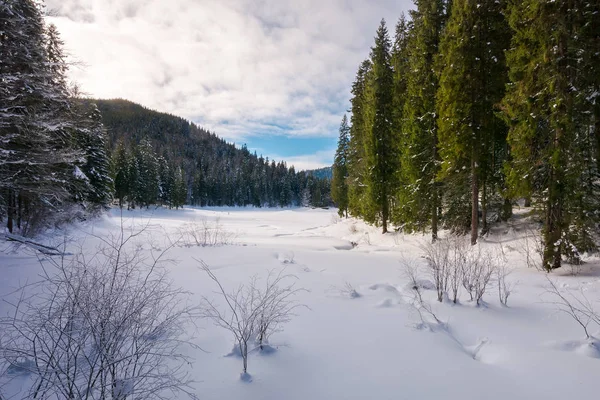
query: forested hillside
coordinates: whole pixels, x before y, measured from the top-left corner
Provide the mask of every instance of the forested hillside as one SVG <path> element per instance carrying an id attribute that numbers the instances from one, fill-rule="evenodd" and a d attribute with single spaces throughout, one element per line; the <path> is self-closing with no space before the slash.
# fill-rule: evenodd
<path id="1" fill-rule="evenodd" d="M 98 105 L 108 136 L 112 157 L 112 175 L 115 181 L 115 197 L 123 204 L 146 206 L 150 204 L 161 204 L 177 207 L 183 204 L 206 206 L 271 206 L 309 205 L 318 207 L 329 205 L 329 180 L 304 172 L 296 172 L 293 166 L 289 167 L 282 161 L 277 162 L 249 152 L 245 146 L 238 148 L 206 130 L 179 117 L 150 110 L 126 100 L 92 100 Z"/>
<path id="2" fill-rule="evenodd" d="M 384 20 L 380 23 L 370 55 L 359 67 L 352 87 L 351 118 L 343 117 L 333 172 L 333 196 L 341 211 L 382 226 L 384 234 L 389 222 L 408 232 L 430 232 L 433 242 L 438 238 L 438 230 L 447 229 L 456 234 L 469 234 L 473 245 L 488 232 L 490 224 L 510 218 L 514 201 L 521 199 L 532 205 L 535 216 L 543 223 L 542 234 L 544 267 L 548 270 L 560 267 L 563 259 L 578 263 L 583 253 L 597 250 L 600 227 L 600 72 L 600 3 L 591 1 L 489 0 L 417 0 L 409 18 L 400 17 L 392 39 Z"/>

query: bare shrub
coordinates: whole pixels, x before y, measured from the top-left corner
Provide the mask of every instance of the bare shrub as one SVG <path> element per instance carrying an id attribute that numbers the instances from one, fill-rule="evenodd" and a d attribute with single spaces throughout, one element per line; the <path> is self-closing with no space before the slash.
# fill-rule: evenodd
<path id="1" fill-rule="evenodd" d="M 600 312 L 595 309 L 593 303 L 588 299 L 583 291 L 579 290 L 576 294 L 570 291 L 561 291 L 554 281 L 547 277 L 546 278 L 550 286 L 547 291 L 554 299 L 548 303 L 553 305 L 560 311 L 570 316 L 583 330 L 586 336 L 586 339 L 590 339 L 589 328 L 590 324 L 600 327 Z"/>
<path id="2" fill-rule="evenodd" d="M 290 321 L 295 309 L 304 306 L 294 300 L 294 295 L 306 289 L 296 288 L 297 279 L 294 275 L 284 274 L 284 269 L 278 272 L 270 271 L 262 285 L 258 277 L 253 277 L 248 284 L 239 286 L 231 292 L 226 291 L 218 279 L 210 269 L 208 265 L 200 260 L 196 260 L 200 263 L 200 267 L 218 287 L 217 293 L 226 302 L 222 310 L 213 300 L 203 297 L 202 316 L 211 320 L 218 326 L 231 332 L 239 349 L 243 362 L 243 370 L 241 376 L 242 380 L 250 380 L 250 376 L 247 371 L 249 347 L 255 341 L 260 350 L 268 341 L 269 336 L 273 333 L 280 330 L 282 325 Z"/>
<path id="3" fill-rule="evenodd" d="M 463 286 L 469 294 L 472 302 L 474 300 L 478 306 L 481 305 L 483 296 L 486 292 L 493 277 L 497 269 L 503 262 L 503 254 L 498 252 L 490 251 L 482 251 L 479 246 L 472 246 L 470 250 L 467 254 L 467 258 L 463 272 Z"/>
<path id="4" fill-rule="evenodd" d="M 543 271 L 543 241 L 539 230 L 528 226 L 525 230 L 525 234 L 524 239 L 518 242 L 518 252 L 525 256 L 527 268 L 534 268 L 539 271 Z"/>
<path id="5" fill-rule="evenodd" d="M 410 262 L 405 260 L 401 262 L 404 266 L 404 271 L 405 275 L 408 280 L 412 295 L 411 299 L 409 303 L 418 314 L 422 324 L 428 326 L 430 323 L 426 317 L 431 318 L 437 324 L 442 324 L 442 323 L 433 311 L 431 305 L 422 297 L 421 287 L 418 276 L 418 268 Z"/>
<path id="6" fill-rule="evenodd" d="M 361 297 L 361 295 L 354 287 L 351 283 L 347 282 L 345 282 L 341 287 L 333 286 L 332 285 L 332 289 L 338 293 L 343 297 L 351 298 L 352 299 Z"/>
<path id="7" fill-rule="evenodd" d="M 131 242 L 144 231 L 125 236 L 122 225 L 120 234 L 99 239 L 103 242 L 94 253 L 80 249 L 72 257 L 39 259 L 43 270 L 40 281 L 21 289 L 14 303 L 12 316 L 0 319 L 3 336 L 1 348 L 4 365 L 32 376 L 32 385 L 23 398 L 36 399 L 60 398 L 69 399 L 114 399 L 123 400 L 127 398 L 163 399 L 185 395 L 196 398 L 190 389 L 191 382 L 184 368 L 191 360 L 180 351 L 181 345 L 187 343 L 184 335 L 186 322 L 192 310 L 185 305 L 186 293 L 172 285 L 161 263 L 171 244 L 162 252 L 146 254 Z"/>
<path id="8" fill-rule="evenodd" d="M 507 281 L 507 277 L 512 273 L 512 270 L 507 266 L 506 261 L 497 266 L 496 270 L 498 290 L 499 299 L 502 305 L 507 306 L 508 298 L 512 293 L 517 283 L 514 281 Z"/>
<path id="9" fill-rule="evenodd" d="M 460 288 L 463 282 L 463 276 L 468 258 L 468 254 L 472 247 L 465 237 L 456 236 L 449 239 L 449 244 L 448 248 L 449 252 L 449 268 L 448 275 L 451 298 L 453 303 L 457 304 Z"/>
<path id="10" fill-rule="evenodd" d="M 438 302 L 442 302 L 446 293 L 447 293 L 451 269 L 450 251 L 451 243 L 449 239 L 442 239 L 422 246 L 432 279 L 436 289 Z"/>
<path id="11" fill-rule="evenodd" d="M 351 234 L 354 234 L 358 232 L 358 227 L 357 229 L 356 223 L 354 223 L 349 226 L 349 230 Z"/>
<path id="12" fill-rule="evenodd" d="M 213 221 L 204 218 L 199 221 L 197 220 L 183 224 L 178 230 L 181 237 L 180 244 L 188 247 L 193 246 L 210 247 L 226 245 L 232 244 L 235 238 L 235 234 L 224 229 L 218 217 Z"/>

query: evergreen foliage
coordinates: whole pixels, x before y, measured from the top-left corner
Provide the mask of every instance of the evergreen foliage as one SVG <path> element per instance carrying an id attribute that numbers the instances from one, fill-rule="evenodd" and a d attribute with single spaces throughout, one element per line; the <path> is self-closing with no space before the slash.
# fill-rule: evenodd
<path id="1" fill-rule="evenodd" d="M 66 212 L 75 206 L 82 210 L 107 205 L 111 193 L 100 193 L 111 185 L 107 174 L 107 162 L 102 150 L 103 130 L 97 117 L 90 117 L 89 109 L 80 107 L 79 103 L 73 99 L 73 92 L 67 85 L 66 73 L 68 68 L 62 49 L 62 42 L 55 26 L 45 26 L 42 14 L 42 4 L 33 0 L 5 0 L 0 3 L 0 87 L 0 219 L 5 221 L 8 231 L 29 234 L 51 220 L 70 218 L 72 211 Z"/>
<path id="2" fill-rule="evenodd" d="M 276 162 L 251 153 L 245 145 L 238 148 L 213 134 L 182 118 L 150 110 L 131 102 L 123 100 L 94 100 L 102 114 L 102 121 L 107 130 L 112 162 L 111 175 L 115 183 L 115 196 L 121 206 L 135 207 L 159 204 L 176 208 L 186 204 L 197 206 L 232 206 L 283 207 L 302 204 L 304 190 L 308 188 L 307 206 L 324 207 L 331 205 L 330 190 L 330 179 L 313 177 L 310 171 L 297 172 L 283 162 Z"/>
<path id="3" fill-rule="evenodd" d="M 506 126 L 496 114 L 496 106 L 503 97 L 505 86 L 508 80 L 504 52 L 508 47 L 510 39 L 509 28 L 503 13 L 503 3 L 497 0 L 454 0 L 451 15 L 441 41 L 438 59 L 439 69 L 439 88 L 437 95 L 438 150 L 441 162 L 439 176 L 448 190 L 444 194 L 444 204 L 448 205 L 445 225 L 452 230 L 460 232 L 470 228 L 472 245 L 476 243 L 479 233 L 479 205 L 481 202 L 482 234 L 487 232 L 487 212 L 490 198 L 501 198 L 503 191 L 500 175 L 502 164 L 506 157 Z M 464 206 L 470 193 L 470 209 Z"/>
<path id="4" fill-rule="evenodd" d="M 437 120 L 435 101 L 438 86 L 438 78 L 434 69 L 434 64 L 438 51 L 440 39 L 446 22 L 449 5 L 445 0 L 415 0 L 416 10 L 411 11 L 412 27 L 408 43 L 408 68 L 410 72 L 407 78 L 402 130 L 405 136 L 401 157 L 401 169 L 403 177 L 404 188 L 398 201 L 401 207 L 400 216 L 406 230 L 421 230 L 431 229 L 432 239 L 437 239 L 439 213 L 441 206 L 441 195 L 437 177 L 439 170 Z"/>
<path id="5" fill-rule="evenodd" d="M 564 259 L 578 264 L 584 252 L 597 251 L 600 228 L 600 43 L 600 3 L 587 0 L 550 1 L 540 0 L 416 0 L 408 22 L 403 16 L 399 19 L 391 52 L 380 29 L 370 59 L 361 63 L 352 87 L 350 136 L 347 161 L 348 212 L 370 223 L 385 223 L 383 205 L 389 205 L 390 221 L 405 232 L 430 230 L 434 241 L 440 226 L 458 234 L 470 233 L 472 244 L 489 231 L 489 224 L 511 217 L 513 202 L 524 198 L 526 206 L 530 204 L 543 222 L 544 266 L 549 270 L 560 267 Z M 401 163 L 389 167 L 394 177 L 382 180 L 382 159 Z"/>
<path id="6" fill-rule="evenodd" d="M 340 126 L 338 144 L 335 156 L 333 168 L 333 178 L 331 184 L 331 197 L 337 206 L 340 217 L 344 216 L 348 217 L 348 185 L 347 181 L 348 177 L 348 166 L 349 140 L 350 128 L 348 124 L 348 120 L 346 115 L 344 115 Z"/>
<path id="7" fill-rule="evenodd" d="M 511 147 L 512 160 L 507 169 L 507 180 L 514 195 L 530 197 L 543 219 L 544 267 L 549 270 L 561 267 L 563 255 L 578 263 L 581 252 L 596 249 L 594 241 L 598 228 L 600 201 L 598 166 L 598 136 L 597 91 L 598 73 L 593 64 L 598 59 L 598 4 L 588 1 L 555 1 L 526 0 L 509 2 L 510 24 L 514 32 L 511 49 L 508 54 L 511 84 L 503 102 L 505 114 L 510 126 L 508 141 Z"/>

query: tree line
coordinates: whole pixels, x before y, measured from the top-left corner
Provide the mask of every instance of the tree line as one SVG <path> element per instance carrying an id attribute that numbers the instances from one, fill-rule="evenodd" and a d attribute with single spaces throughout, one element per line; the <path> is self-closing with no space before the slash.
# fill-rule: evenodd
<path id="1" fill-rule="evenodd" d="M 434 242 L 441 228 L 457 234 L 470 234 L 472 244 L 489 231 L 490 223 L 509 219 L 515 200 L 522 199 L 531 204 L 542 225 L 544 267 L 548 270 L 560 267 L 563 257 L 578 263 L 583 252 L 597 250 L 600 216 L 600 75 L 600 3 L 587 0 L 562 0 L 551 2 L 540 0 L 415 0 L 415 9 L 398 20 L 393 41 L 389 36 L 385 21 L 381 22 L 369 57 L 360 64 L 352 87 L 351 116 L 342 120 L 333 171 L 332 195 L 342 214 L 346 213 L 380 225 L 385 234 L 390 223 L 408 232 L 430 232 Z"/>
<path id="2" fill-rule="evenodd" d="M 176 207 L 186 204 L 197 206 L 234 206 L 283 207 L 295 205 L 322 207 L 331 205 L 330 192 L 330 179 L 316 171 L 297 171 L 282 161 L 277 162 L 250 152 L 245 145 L 238 147 L 218 137 L 214 134 L 180 117 L 154 111 L 125 100 L 93 100 L 101 112 L 104 125 L 107 131 L 111 156 L 111 169 L 115 187 L 115 197 L 121 206 L 148 206 L 154 204 Z"/>

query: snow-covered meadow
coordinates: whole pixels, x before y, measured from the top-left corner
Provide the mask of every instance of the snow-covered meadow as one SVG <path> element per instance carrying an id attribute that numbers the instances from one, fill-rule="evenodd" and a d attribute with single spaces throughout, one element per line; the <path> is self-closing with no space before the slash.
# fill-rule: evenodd
<path id="1" fill-rule="evenodd" d="M 269 339 L 276 351 L 265 354 L 251 350 L 248 364 L 252 382 L 240 381 L 241 358 L 229 355 L 234 345 L 232 334 L 199 317 L 190 333 L 192 345 L 184 344 L 181 350 L 194 361 L 188 368 L 196 395 L 202 399 L 439 399 L 533 399 L 596 398 L 600 368 L 600 349 L 593 340 L 586 340 L 583 329 L 567 314 L 559 311 L 556 297 L 547 292 L 550 285 L 545 273 L 527 267 L 524 251 L 527 228 L 518 214 L 513 223 L 496 227 L 480 244 L 485 249 L 497 249 L 501 245 L 511 272 L 506 281 L 516 284 L 506 307 L 500 304 L 496 283 L 492 282 L 483 298 L 485 305 L 477 307 L 462 290 L 459 304 L 437 302 L 423 251 L 430 237 L 397 233 L 381 235 L 378 229 L 352 219 L 340 219 L 335 210 L 289 209 L 186 209 L 180 210 L 114 211 L 100 218 L 47 236 L 45 242 L 55 244 L 67 236 L 69 251 L 76 252 L 78 247 L 91 254 L 103 239 L 122 227 L 135 230 L 146 225 L 145 233 L 137 239 L 144 252 L 165 248 L 193 226 L 217 223 L 226 245 L 197 247 L 189 238 L 169 250 L 167 271 L 174 284 L 189 292 L 189 304 L 200 304 L 203 296 L 222 302 L 207 274 L 200 267 L 199 259 L 206 263 L 226 289 L 233 289 L 256 275 L 264 276 L 270 271 L 283 269 L 297 278 L 297 286 L 308 290 L 297 293 L 296 300 L 307 307 L 295 308 L 293 319 Z M 16 248 L 5 243 L 0 254 L 0 295 L 4 301 L 0 307 L 3 316 L 12 309 L 7 303 L 16 289 L 37 279 L 41 269 L 35 253 L 23 246 Z M 600 313 L 600 260 L 592 256 L 573 273 L 569 265 L 549 276 L 563 294 L 586 297 Z M 423 296 L 441 322 L 437 323 L 425 313 L 425 325 L 414 305 L 414 291 L 406 273 L 406 264 L 418 267 Z M 22 398 L 29 381 L 26 374 L 15 374 L 0 391 L 0 398 Z M 590 322 L 590 334 L 600 338 L 600 327 Z"/>

